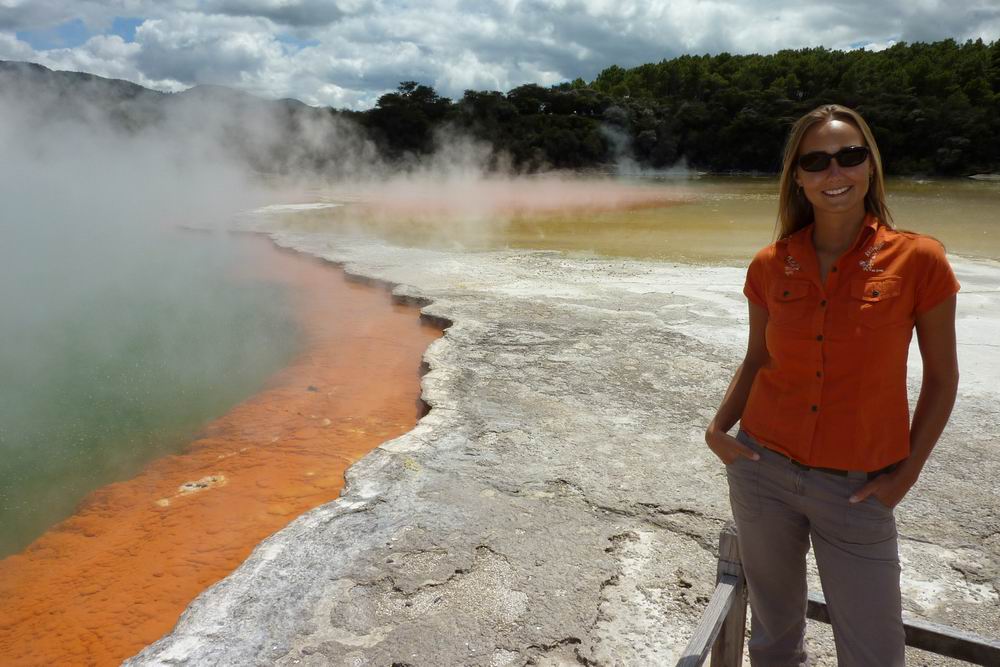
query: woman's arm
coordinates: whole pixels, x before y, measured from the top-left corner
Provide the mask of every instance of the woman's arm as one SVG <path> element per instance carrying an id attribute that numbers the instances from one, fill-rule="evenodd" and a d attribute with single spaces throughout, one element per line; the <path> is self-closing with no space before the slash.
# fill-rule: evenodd
<path id="1" fill-rule="evenodd" d="M 709 425 L 705 436 L 706 442 L 712 450 L 724 463 L 729 464 L 739 456 L 743 456 L 756 460 L 759 456 L 727 433 L 741 417 L 755 377 L 759 369 L 770 360 L 766 345 L 765 334 L 768 317 L 768 310 L 752 302 L 748 302 L 750 323 L 747 350 L 744 360 L 735 373 L 714 418 Z"/>
<path id="2" fill-rule="evenodd" d="M 851 497 L 851 502 L 859 502 L 872 494 L 889 507 L 895 506 L 916 482 L 923 467 L 949 419 L 956 397 L 959 375 L 956 347 L 955 326 L 956 296 L 952 296 L 916 318 L 916 328 L 923 367 L 922 383 L 910 430 L 910 455 L 894 471 L 873 480 Z"/>

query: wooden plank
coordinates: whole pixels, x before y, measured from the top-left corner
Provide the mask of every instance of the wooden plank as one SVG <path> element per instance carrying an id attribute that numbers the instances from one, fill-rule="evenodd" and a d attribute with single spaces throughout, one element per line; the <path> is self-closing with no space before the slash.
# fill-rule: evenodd
<path id="1" fill-rule="evenodd" d="M 730 521 L 720 533 L 717 579 L 721 581 L 725 577 L 734 577 L 736 581 L 733 601 L 725 618 L 717 640 L 713 647 L 711 658 L 711 667 L 740 667 L 742 663 L 747 610 L 747 588 L 743 572 L 735 525 Z"/>
<path id="2" fill-rule="evenodd" d="M 924 620 L 904 612 L 904 628 L 906 635 L 906 645 L 975 664 L 996 666 L 1000 664 L 1000 640 L 988 638 Z M 819 593 L 809 593 L 807 612 L 808 618 L 826 623 L 830 623 L 828 610 L 824 596 Z"/>
<path id="3" fill-rule="evenodd" d="M 700 622 L 677 663 L 677 667 L 700 667 L 708 656 L 710 650 L 718 636 L 724 620 L 731 607 L 736 596 L 737 578 L 726 574 L 717 585 Z"/>
<path id="4" fill-rule="evenodd" d="M 728 523 L 720 534 L 720 554 L 717 573 L 717 585 L 699 624 L 677 663 L 677 667 L 700 667 L 712 649 L 712 667 L 741 667 L 744 642 L 747 602 L 747 589 L 743 573 L 734 524 Z M 921 619 L 904 612 L 903 619 L 907 646 L 980 665 L 1000 666 L 1000 640 L 988 638 Z M 829 612 L 824 596 L 819 593 L 810 593 L 808 597 L 807 618 L 830 624 Z"/>
<path id="5" fill-rule="evenodd" d="M 807 604 L 807 618 L 828 624 L 831 623 L 825 597 L 820 593 L 809 592 Z"/>

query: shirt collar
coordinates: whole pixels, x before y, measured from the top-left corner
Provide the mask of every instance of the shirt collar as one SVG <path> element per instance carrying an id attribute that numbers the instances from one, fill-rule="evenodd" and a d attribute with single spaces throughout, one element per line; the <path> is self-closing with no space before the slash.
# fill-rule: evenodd
<path id="1" fill-rule="evenodd" d="M 854 244 L 851 250 L 855 250 L 861 245 L 877 233 L 879 225 L 879 220 L 872 212 L 867 212 Z"/>
<path id="2" fill-rule="evenodd" d="M 812 240 L 812 233 L 815 222 L 810 224 L 795 232 L 788 237 L 788 252 L 794 256 L 802 256 L 805 250 L 814 251 Z M 879 226 L 879 220 L 872 212 L 867 212 L 854 243 L 847 252 L 853 252 L 876 233 Z"/>

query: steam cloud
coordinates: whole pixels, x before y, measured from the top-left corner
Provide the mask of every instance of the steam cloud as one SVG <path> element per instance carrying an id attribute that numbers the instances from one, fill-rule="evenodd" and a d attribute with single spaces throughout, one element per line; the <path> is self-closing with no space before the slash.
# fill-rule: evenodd
<path id="1" fill-rule="evenodd" d="M 240 212 L 274 203 L 322 198 L 351 204 L 339 209 L 359 229 L 378 229 L 380 225 L 417 223 L 422 232 L 473 245 L 519 216 L 662 205 L 677 196 L 660 189 L 554 174 L 539 178 L 513 174 L 488 144 L 442 132 L 435 155 L 386 165 L 364 133 L 340 116 L 291 101 L 267 102 L 225 89 L 201 88 L 174 95 L 154 93 L 126 83 L 52 73 L 47 77 L 12 76 L 0 67 L 0 202 L 0 261 L 5 277 L 0 283 L 0 338 L 6 342 L 0 353 L 0 461 L 0 523 L 43 511 L 49 523 L 71 509 L 57 492 L 26 497 L 12 481 L 36 475 L 55 489 L 72 475 L 81 495 L 142 459 L 131 451 L 119 470 L 113 460 L 96 467 L 74 440 L 74 423 L 88 420 L 86 405 L 127 401 L 132 412 L 166 395 L 143 378 L 154 371 L 174 388 L 207 388 L 233 381 L 230 365 L 239 365 L 238 356 L 212 360 L 192 352 L 193 335 L 232 337 L 233 355 L 261 356 L 293 336 L 278 305 L 263 310 L 254 322 L 241 320 L 254 304 L 232 299 L 220 280 L 236 261 L 249 261 L 218 234 L 182 243 L 177 228 L 226 229 Z M 0 543 L 0 556 L 23 545 L 26 528 L 10 543 Z M 88 375 L 58 365 L 93 364 Z M 38 429 L 40 423 L 66 418 L 60 428 Z M 56 400 L 78 403 L 60 415 Z M 120 371 L 123 358 L 137 367 L 130 372 Z M 114 377 L 98 377 L 104 368 L 116 368 Z M 110 392 L 102 384 L 129 385 Z M 31 469 L 46 460 L 47 473 Z"/>

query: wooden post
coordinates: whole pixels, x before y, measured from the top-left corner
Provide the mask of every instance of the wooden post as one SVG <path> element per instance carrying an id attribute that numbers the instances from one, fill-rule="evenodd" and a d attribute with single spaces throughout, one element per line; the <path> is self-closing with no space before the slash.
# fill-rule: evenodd
<path id="1" fill-rule="evenodd" d="M 717 583 L 725 579 L 731 581 L 735 578 L 735 597 L 725 618 L 717 639 L 713 647 L 711 657 L 711 667 L 738 667 L 742 665 L 748 597 L 747 588 L 742 566 L 736 532 L 735 524 L 729 521 L 720 533 L 718 570 L 717 571 Z"/>

